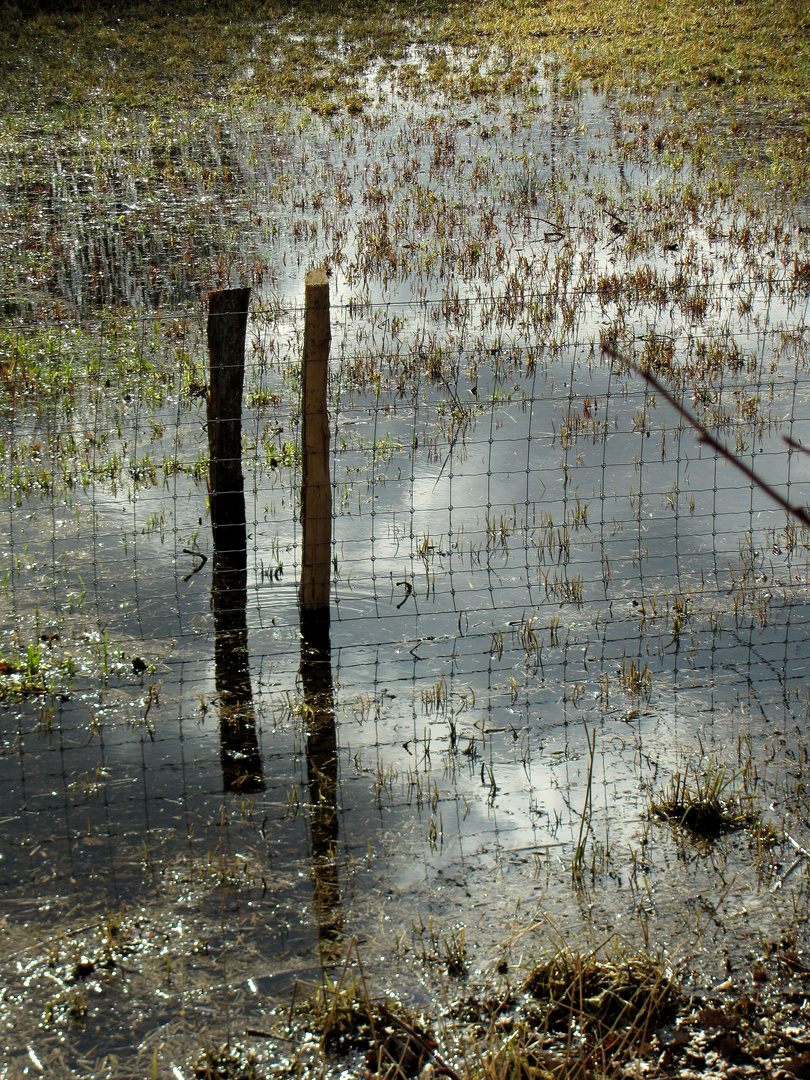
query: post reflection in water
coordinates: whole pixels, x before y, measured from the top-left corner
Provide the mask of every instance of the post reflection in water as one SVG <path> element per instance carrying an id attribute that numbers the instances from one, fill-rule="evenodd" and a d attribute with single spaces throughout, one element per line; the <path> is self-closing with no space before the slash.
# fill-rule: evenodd
<path id="1" fill-rule="evenodd" d="M 222 518 L 214 532 L 215 540 L 212 576 L 212 601 L 215 635 L 215 680 L 219 706 L 222 776 L 225 791 L 254 792 L 264 788 L 261 753 L 258 744 L 249 665 L 246 611 L 247 592 L 245 511 L 243 493 L 236 492 L 223 499 L 221 492 L 217 502 Z"/>
<path id="2" fill-rule="evenodd" d="M 302 619 L 301 654 L 301 672 L 307 733 L 307 764 L 311 811 L 311 829 L 313 886 L 321 959 L 325 967 L 340 961 L 340 941 L 343 919 L 338 878 L 337 855 L 338 827 L 337 804 L 337 770 L 338 762 L 329 630 L 328 622 L 313 627 L 308 620 Z"/>

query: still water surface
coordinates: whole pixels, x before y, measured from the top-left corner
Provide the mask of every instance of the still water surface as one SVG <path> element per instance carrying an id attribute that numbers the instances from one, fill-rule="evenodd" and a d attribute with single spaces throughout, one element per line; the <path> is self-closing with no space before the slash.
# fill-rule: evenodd
<path id="1" fill-rule="evenodd" d="M 526 296 L 513 309 L 500 299 L 574 224 L 539 230 L 531 212 L 484 233 L 483 250 L 508 236 L 513 251 L 493 281 L 473 267 L 469 236 L 450 237 L 436 265 L 459 267 L 461 297 L 427 259 L 383 282 L 367 260 L 381 222 L 332 205 L 333 325 L 330 402 L 335 517 L 330 656 L 302 653 L 297 604 L 300 535 L 297 382 L 302 314 L 290 305 L 300 272 L 276 258 L 286 244 L 306 262 L 319 249 L 294 231 L 265 230 L 263 252 L 277 267 L 250 320 L 244 437 L 247 543 L 244 588 L 218 593 L 207 503 L 205 405 L 179 380 L 161 398 L 88 389 L 82 410 L 8 411 L 4 442 L 30 464 L 44 432 L 70 432 L 94 446 L 91 478 L 36 498 L 11 486 L 2 504 L 2 638 L 9 658 L 41 650 L 39 682 L 60 692 L 8 693 L 2 703 L 0 903 L 8 939 L 8 1018 L 22 1033 L 10 1050 L 20 1061 L 34 1026 L 48 1045 L 148 1059 L 156 1038 L 199 1046 L 199 1026 L 219 1032 L 229 994 L 239 1024 L 261 1026 L 262 1011 L 293 984 L 339 962 L 353 936 L 379 982 L 419 1001 L 434 993 L 451 943 L 463 932 L 469 969 L 480 973 L 504 954 L 516 963 L 559 933 L 581 941 L 610 936 L 669 950 L 700 987 L 724 977 L 719 942 L 743 964 L 759 933 L 778 932 L 806 902 L 799 873 L 774 890 L 780 872 L 743 834 L 703 848 L 649 817 L 650 803 L 685 766 L 726 768 L 736 786 L 799 835 L 808 667 L 807 541 L 726 462 L 717 462 L 639 378 L 608 364 L 597 344 L 617 313 L 595 290 L 580 289 L 574 321 L 545 327 Z M 516 134 L 503 114 L 476 117 L 459 152 L 456 117 L 409 116 L 313 148 L 329 178 L 344 169 L 357 205 L 377 206 L 364 160 L 444 176 L 445 198 L 461 199 L 476 165 L 495 206 L 502 188 L 552 182 L 520 161 L 560 170 L 589 214 L 602 187 L 644 212 L 640 191 L 666 192 L 673 178 L 661 166 L 588 157 L 613 126 L 609 107 L 584 97 L 576 109 Z M 745 362 L 722 370 L 692 402 L 762 474 L 799 502 L 807 500 L 810 462 L 780 439 L 810 437 L 802 331 L 807 312 L 760 280 L 749 285 L 745 312 L 725 283 L 698 334 L 679 307 L 639 302 L 634 313 L 688 359 L 695 341 L 734 340 Z M 91 988 L 87 1019 L 63 1032 L 75 984 L 59 965 L 101 917 L 120 912 L 138 928 L 132 960 Z M 250 124 L 234 132 L 233 156 L 263 199 L 300 152 L 300 130 L 256 169 Z M 679 223 L 677 245 L 694 260 L 732 256 L 733 217 L 721 253 L 711 223 Z M 399 209 L 412 215 L 410 251 L 433 229 L 416 184 Z M 593 249 L 593 270 L 608 275 L 622 258 L 608 229 Z M 187 318 L 175 335 L 204 372 L 202 325 Z M 82 307 L 87 277 L 78 262 L 60 287 Z M 679 255 L 662 246 L 649 265 L 674 272 Z M 49 969 L 39 942 L 55 939 L 62 959 Z M 464 228 L 476 230 L 491 208 L 484 197 Z M 537 271 L 536 301 L 554 274 Z M 461 172 L 442 173 L 451 150 Z M 228 734 L 236 713 L 242 745 Z M 56 454 L 44 466 L 58 478 Z"/>

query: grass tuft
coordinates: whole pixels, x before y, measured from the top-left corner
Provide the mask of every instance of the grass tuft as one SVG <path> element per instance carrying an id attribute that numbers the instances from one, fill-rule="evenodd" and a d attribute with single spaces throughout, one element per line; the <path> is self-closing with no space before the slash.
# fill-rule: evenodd
<path id="1" fill-rule="evenodd" d="M 702 772 L 697 765 L 691 768 L 687 765 L 682 772 L 676 772 L 666 789 L 652 802 L 651 813 L 674 822 L 700 839 L 714 839 L 727 832 L 747 827 L 755 824 L 755 816 L 742 798 L 734 789 L 735 776 L 728 774 L 725 768 L 710 762 Z"/>

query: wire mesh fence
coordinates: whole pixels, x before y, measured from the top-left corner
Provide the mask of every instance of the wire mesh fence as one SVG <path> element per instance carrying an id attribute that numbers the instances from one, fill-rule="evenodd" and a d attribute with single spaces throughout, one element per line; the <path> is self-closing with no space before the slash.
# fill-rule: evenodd
<path id="1" fill-rule="evenodd" d="M 781 751 L 761 790 L 775 791 L 800 751 L 808 707 L 808 536 L 761 492 L 697 442 L 691 429 L 632 369 L 602 356 L 596 322 L 604 300 L 596 290 L 556 341 L 542 337 L 543 305 L 522 302 L 515 321 L 500 301 L 447 297 L 384 304 L 346 303 L 333 309 L 329 393 L 333 522 L 331 657 L 328 678 L 307 671 L 298 631 L 301 459 L 300 362 L 304 311 L 293 305 L 258 303 L 250 313 L 242 422 L 248 558 L 244 591 L 233 596 L 246 634 L 224 639 L 231 681 L 222 683 L 212 579 L 204 317 L 192 314 L 4 329 L 2 341 L 2 756 L 5 903 L 35 919 L 44 901 L 63 916 L 77 895 L 110 904 L 138 901 L 150 890 L 193 913 L 198 933 L 226 947 L 238 928 L 243 949 L 294 973 L 361 926 L 404 926 L 472 914 L 481 900 L 498 927 L 521 899 L 530 918 L 542 883 L 544 908 L 571 919 L 569 895 L 553 889 L 587 828 L 593 864 L 631 846 L 653 791 L 693 747 L 740 764 Z M 687 328 L 622 339 L 626 355 L 656 371 L 729 449 L 799 506 L 810 494 L 810 461 L 797 444 L 810 437 L 807 306 L 787 319 L 762 280 L 717 293 L 716 304 L 737 321 L 721 333 Z M 223 705 L 228 695 L 251 714 L 250 747 L 229 745 Z M 595 797 L 591 795 L 584 721 L 599 733 Z M 594 901 L 596 912 L 614 909 L 625 885 L 614 877 Z M 234 906 L 232 926 L 220 917 L 225 879 Z M 226 980 L 247 977 L 238 963 Z M 498 929 L 477 927 L 490 943 Z M 251 914 L 261 901 L 262 930 Z"/>
<path id="2" fill-rule="evenodd" d="M 687 630 L 702 616 L 727 627 L 751 616 L 764 624 L 804 588 L 807 561 L 801 535 L 768 500 L 707 451 L 636 375 L 604 360 L 592 342 L 569 341 L 555 349 L 491 332 L 494 305 L 438 301 L 340 310 L 330 378 L 334 506 L 334 644 L 375 647 L 431 637 L 461 643 L 477 658 L 517 649 L 537 640 L 529 666 L 555 664 L 553 640 L 573 627 L 615 623 L 614 608 L 633 610 L 619 621 L 637 644 L 639 621 Z M 79 610 L 111 647 L 129 652 L 151 642 L 169 667 L 199 650 L 211 608 L 203 557 L 208 552 L 205 328 L 197 318 L 81 328 L 18 329 L 7 346 L 4 377 L 7 406 L 4 448 L 7 627 L 18 650 L 37 640 L 35 629 Z M 300 469 L 299 404 L 300 311 L 279 309 L 254 314 L 245 394 L 244 463 L 250 537 L 250 624 L 257 632 L 296 624 L 294 587 L 298 577 Z M 644 343 L 648 362 L 678 364 L 675 392 L 690 396 L 705 423 L 768 481 L 800 501 L 807 459 L 781 439 L 800 439 L 806 423 L 805 325 L 785 330 L 754 329 L 730 348 L 691 337 L 683 358 L 665 338 Z M 266 655 L 258 639 L 251 659 Z"/>

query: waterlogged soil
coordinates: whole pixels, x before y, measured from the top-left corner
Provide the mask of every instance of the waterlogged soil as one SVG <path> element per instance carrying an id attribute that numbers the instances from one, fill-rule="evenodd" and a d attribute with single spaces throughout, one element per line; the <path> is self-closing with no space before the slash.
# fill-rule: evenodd
<path id="1" fill-rule="evenodd" d="M 692 994 L 751 998 L 764 981 L 787 988 L 803 978 L 807 912 L 808 535 L 766 496 L 706 446 L 630 364 L 649 366 L 720 440 L 797 506 L 808 502 L 808 234 L 803 205 L 729 187 L 727 174 L 694 168 L 682 132 L 657 112 L 584 92 L 567 96 L 541 68 L 525 96 L 449 102 L 414 86 L 423 58 L 415 51 L 397 65 L 367 72 L 362 108 L 330 116 L 263 103 L 149 114 L 39 116 L 3 145 L 4 314 L 0 338 L 2 540 L 0 789 L 5 1075 L 193 1075 L 201 1050 L 249 1036 L 264 1066 L 298 1068 L 276 1008 L 343 971 L 418 1012 L 501 970 L 518 986 L 543 948 L 644 949 L 664 960 Z M 334 504 L 331 656 L 302 650 L 298 619 L 302 277 L 314 265 L 327 266 L 333 307 L 329 394 Z M 247 531 L 246 586 L 224 600 L 217 590 L 207 494 L 205 294 L 209 287 L 251 285 L 243 430 Z M 654 811 L 682 786 L 723 809 L 728 826 L 705 838 Z"/>

